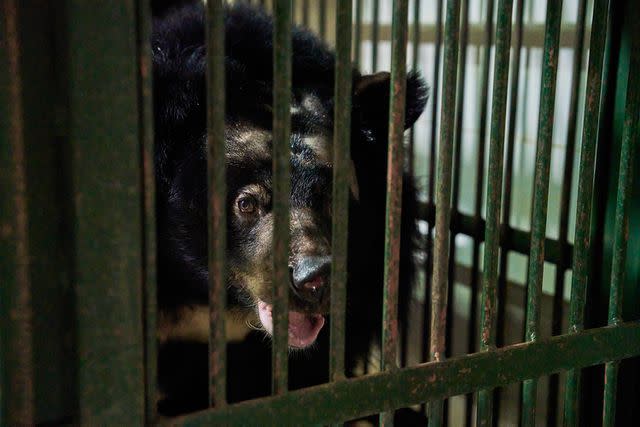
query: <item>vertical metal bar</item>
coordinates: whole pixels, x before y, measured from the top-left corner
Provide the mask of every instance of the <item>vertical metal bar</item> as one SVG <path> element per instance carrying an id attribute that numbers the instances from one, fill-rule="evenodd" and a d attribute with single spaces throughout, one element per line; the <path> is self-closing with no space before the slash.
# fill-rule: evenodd
<path id="1" fill-rule="evenodd" d="M 319 13 L 319 32 L 321 39 L 326 40 L 326 14 L 327 6 L 326 1 L 328 0 L 320 0 L 318 1 Z"/>
<path id="2" fill-rule="evenodd" d="M 434 48 L 433 77 L 433 84 L 431 97 L 432 109 L 432 121 L 430 137 L 429 160 L 428 172 L 429 176 L 427 188 L 429 202 L 433 206 L 435 182 L 437 122 L 438 114 L 440 70 L 442 44 L 443 0 L 436 0 L 436 15 Z M 425 272 L 425 295 L 430 295 L 431 281 L 433 269 L 433 247 L 431 233 L 433 224 L 430 219 L 427 219 L 426 251 Z M 423 328 L 424 334 L 423 339 L 422 360 L 430 360 L 430 328 L 431 314 L 427 298 L 426 297 L 423 309 Z M 427 404 L 422 407 L 424 413 L 427 409 Z"/>
<path id="3" fill-rule="evenodd" d="M 208 155 L 207 159 L 208 179 L 208 212 L 209 227 L 208 252 L 210 329 L 209 344 L 209 405 L 218 407 L 226 405 L 226 338 L 225 334 L 226 284 L 226 256 L 227 243 L 226 228 L 227 224 L 226 211 L 227 192 L 226 187 L 225 101 L 225 63 L 224 0 L 208 0 L 207 5 L 207 140 Z"/>
<path id="4" fill-rule="evenodd" d="M 500 0 L 498 7 L 498 17 L 496 31 L 495 63 L 490 134 L 489 159 L 484 261 L 484 268 L 482 282 L 482 300 L 481 333 L 480 343 L 482 351 L 488 351 L 495 348 L 495 325 L 497 305 L 497 289 L 500 231 L 500 218 L 503 168 L 503 148 L 505 132 L 507 92 L 508 87 L 509 67 L 509 55 L 511 39 L 512 11 L 513 0 Z M 493 410 L 493 396 L 491 390 L 481 390 L 478 395 L 477 426 L 488 426 L 492 424 Z"/>
<path id="5" fill-rule="evenodd" d="M 478 150 L 476 166 L 476 190 L 474 206 L 474 215 L 475 231 L 473 236 L 471 290 L 467 351 L 471 353 L 476 352 L 476 333 L 477 328 L 476 321 L 477 315 L 480 266 L 480 238 L 482 218 L 482 206 L 484 190 L 484 173 L 488 103 L 486 101 L 489 95 L 489 77 L 491 48 L 493 40 L 493 28 L 494 0 L 488 0 L 484 30 L 485 38 L 483 44 L 484 48 L 482 68 L 480 80 L 481 84 L 480 95 L 480 112 L 478 142 Z M 473 393 L 468 393 L 465 398 L 465 425 L 469 427 L 472 425 Z"/>
<path id="6" fill-rule="evenodd" d="M 461 160 L 464 104 L 465 94 L 466 68 L 468 44 L 468 30 L 469 0 L 461 0 L 460 46 L 458 61 L 457 87 L 456 94 L 454 135 L 453 171 L 452 192 L 452 214 L 455 218 L 458 212 L 458 207 L 460 196 Z M 447 318 L 452 319 L 453 314 L 453 310 L 455 303 L 453 299 L 454 295 L 453 291 L 455 283 L 455 239 L 458 233 L 456 229 L 451 230 L 449 262 L 448 271 L 449 278 Z M 452 334 L 452 321 L 446 323 L 445 339 L 446 343 L 446 354 L 450 357 Z"/>
<path id="7" fill-rule="evenodd" d="M 418 70 L 419 63 L 420 31 L 420 0 L 415 0 L 413 10 L 413 23 L 411 39 L 412 41 L 412 70 Z M 408 148 L 407 150 L 409 157 L 407 162 L 408 166 L 408 176 L 415 180 L 415 130 L 413 125 L 410 130 Z M 401 366 L 407 366 L 408 350 L 408 344 L 409 328 L 405 326 L 401 330 L 401 347 L 400 362 Z M 401 313 L 401 324 L 408 325 L 409 318 L 411 310 L 408 309 Z"/>
<path id="8" fill-rule="evenodd" d="M 523 20 L 524 14 L 524 0 L 516 0 L 517 13 L 515 23 L 513 47 L 513 54 L 511 62 L 511 72 L 509 106 L 509 120 L 507 142 L 502 215 L 502 223 L 503 237 L 507 243 L 511 238 L 511 229 L 510 225 L 512 194 L 512 185 L 514 158 L 515 136 L 517 121 L 518 94 L 520 75 L 520 61 L 522 46 Z M 497 323 L 499 327 L 496 334 L 496 347 L 504 346 L 506 302 L 508 297 L 507 280 L 508 273 L 509 247 L 505 246 L 500 252 L 498 283 L 498 306 Z M 498 424 L 500 411 L 502 388 L 495 388 L 494 395 L 493 425 Z"/>
<path id="9" fill-rule="evenodd" d="M 302 23 L 305 28 L 308 28 L 309 24 L 309 0 L 302 0 Z"/>
<path id="10" fill-rule="evenodd" d="M 431 295 L 432 308 L 431 310 L 430 361 L 442 361 L 445 357 L 445 337 L 448 284 L 448 259 L 449 255 L 450 231 L 451 176 L 455 109 L 459 32 L 460 0 L 448 0 L 445 26 L 443 98 L 442 102 L 440 136 L 438 154 L 436 200 L 436 218 L 434 248 L 434 264 Z M 438 401 L 429 402 L 429 426 L 441 426 L 443 419 L 443 401 Z"/>
<path id="11" fill-rule="evenodd" d="M 353 56 L 353 60 L 356 68 L 360 68 L 361 56 L 361 50 L 362 28 L 362 18 L 363 0 L 355 0 L 355 24 L 354 35 Z"/>
<path id="12" fill-rule="evenodd" d="M 568 228 L 575 148 L 576 133 L 578 124 L 577 116 L 581 74 L 584 52 L 584 44 L 586 13 L 586 0 L 579 0 L 576 22 L 576 40 L 574 48 L 573 57 L 571 92 L 568 121 L 569 125 L 565 150 L 565 162 L 563 174 L 563 182 L 561 192 L 559 231 L 559 241 L 562 246 L 559 255 L 559 261 L 556 266 L 555 285 L 552 310 L 552 335 L 557 335 L 561 333 L 561 329 L 564 295 L 565 273 L 568 266 Z M 559 374 L 552 374 L 549 379 L 549 391 L 547 401 L 547 425 L 550 427 L 557 424 L 558 395 L 559 387 Z"/>
<path id="13" fill-rule="evenodd" d="M 273 44 L 274 48 L 273 131 L 273 216 L 274 220 L 273 261 L 273 283 L 274 291 L 273 316 L 273 394 L 281 394 L 287 391 L 288 385 L 288 308 L 289 276 L 288 264 L 289 250 L 289 217 L 290 179 L 290 108 L 291 86 L 291 53 L 292 49 L 291 30 L 292 7 L 291 0 L 276 0 L 274 4 L 274 35 Z"/>
<path id="14" fill-rule="evenodd" d="M 412 39 L 412 70 L 418 70 L 419 64 L 420 33 L 420 0 L 414 0 L 413 17 L 413 23 L 411 41 Z M 409 146 L 408 151 L 410 154 L 408 161 L 408 172 L 409 176 L 414 177 L 415 175 L 414 167 L 415 163 L 414 154 L 414 142 L 415 136 L 414 127 L 412 127 L 410 131 L 409 140 Z"/>
<path id="15" fill-rule="evenodd" d="M 351 131 L 351 89 L 352 84 L 351 71 L 351 42 L 352 6 L 351 1 L 341 0 L 338 4 L 336 19 L 336 47 L 334 137 L 333 146 L 334 150 L 332 212 L 332 255 L 331 286 L 330 381 L 342 380 L 345 376 L 344 367 L 346 291 L 347 271 L 349 192 L 350 143 Z"/>
<path id="16" fill-rule="evenodd" d="M 124 425 L 141 425 L 145 416 L 144 345 L 142 288 L 143 248 L 141 231 L 143 206 L 139 119 L 138 78 L 139 62 L 136 40 L 137 9 L 134 1 L 89 3 L 81 0 L 65 2 L 67 15 L 69 69 L 66 75 L 69 80 L 69 128 L 68 139 L 72 161 L 70 172 L 73 191 L 73 271 L 76 311 L 77 350 L 76 354 L 79 416 L 78 423 L 89 425 L 113 424 Z"/>
<path id="17" fill-rule="evenodd" d="M 593 196 L 593 186 L 595 151 L 599 124 L 604 51 L 607 31 L 609 0 L 595 0 L 593 12 L 592 29 L 589 52 L 589 63 L 586 98 L 577 198 L 577 216 L 576 220 L 573 267 L 569 321 L 569 333 L 578 332 L 584 328 L 584 310 L 586 295 L 586 287 L 589 270 L 591 208 Z M 564 425 L 569 426 L 578 426 L 578 415 L 580 380 L 580 369 L 568 370 L 565 390 L 564 409 Z"/>
<path id="18" fill-rule="evenodd" d="M 403 141 L 406 95 L 406 53 L 408 34 L 407 24 L 408 14 L 408 0 L 394 0 L 393 5 L 392 28 L 392 47 L 389 116 L 387 185 L 386 206 L 384 277 L 382 343 L 382 351 L 381 370 L 386 371 L 398 370 L 398 296 L 401 228 L 403 168 Z M 380 414 L 380 425 L 385 426 L 393 426 L 393 410 Z"/>
<path id="19" fill-rule="evenodd" d="M 0 422 L 4 425 L 30 425 L 35 423 L 35 407 L 32 334 L 33 324 L 31 285 L 29 270 L 29 252 L 25 141 L 24 136 L 24 117 L 22 98 L 23 86 L 20 63 L 22 55 L 18 24 L 18 1 L 8 0 L 0 3 L 0 19 L 2 23 L 0 43 L 0 181 L 1 188 L 0 207 L 0 275 L 2 282 L 0 289 L 1 326 L 0 330 L 2 345 L 0 380 Z"/>
<path id="20" fill-rule="evenodd" d="M 143 206 L 142 220 L 143 224 L 143 281 L 145 352 L 145 403 L 147 424 L 151 423 L 156 419 L 157 397 L 157 351 L 156 318 L 157 314 L 156 271 L 156 237 L 155 201 L 154 145 L 153 124 L 151 38 L 151 18 L 150 3 L 140 0 L 137 5 L 138 9 L 138 48 L 139 68 L 138 73 L 139 83 L 139 100 L 141 155 Z"/>
<path id="21" fill-rule="evenodd" d="M 372 49 L 372 72 L 377 72 L 378 56 L 379 29 L 379 0 L 373 0 L 372 23 L 371 37 Z"/>
<path id="22" fill-rule="evenodd" d="M 531 229 L 531 246 L 529 260 L 527 287 L 526 329 L 525 334 L 526 341 L 534 341 L 538 339 L 540 303 L 544 265 L 544 243 L 546 235 L 546 228 L 551 150 L 553 131 L 556 83 L 559 49 L 559 42 L 562 13 L 562 0 L 547 2 L 545 38 L 544 46 L 538 134 L 534 179 L 534 192 Z M 530 379 L 523 382 L 523 409 L 521 421 L 523 426 L 533 426 L 535 422 L 535 416 L 537 396 L 537 379 Z"/>
<path id="23" fill-rule="evenodd" d="M 622 321 L 622 303 L 629 234 L 629 207 L 631 203 L 633 184 L 633 164 L 636 159 L 637 148 L 640 140 L 638 136 L 638 121 L 640 117 L 640 65 L 640 35 L 636 26 L 631 39 L 632 46 L 630 50 L 631 59 L 629 70 L 625 118 L 621 151 L 616 204 L 612 267 L 608 317 L 608 325 L 619 325 Z M 605 364 L 604 404 L 603 413 L 603 426 L 614 426 L 616 413 L 616 394 L 618 382 L 618 372 L 620 361 L 612 361 Z"/>

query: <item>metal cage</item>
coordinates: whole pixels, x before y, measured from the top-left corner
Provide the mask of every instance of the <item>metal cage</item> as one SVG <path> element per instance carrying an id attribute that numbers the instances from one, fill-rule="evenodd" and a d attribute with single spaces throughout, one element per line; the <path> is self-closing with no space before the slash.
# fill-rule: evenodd
<path id="1" fill-rule="evenodd" d="M 469 24 L 470 0 L 398 0 L 261 1 L 274 13 L 274 283 L 286 283 L 288 235 L 291 25 L 295 17 L 336 45 L 333 218 L 348 214 L 347 171 L 349 160 L 351 65 L 367 59 L 375 71 L 379 63 L 381 39 L 391 41 L 391 88 L 389 135 L 383 343 L 380 372 L 346 380 L 344 373 L 344 332 L 347 232 L 344 220 L 333 222 L 330 383 L 293 391 L 287 390 L 287 286 L 274 288 L 273 396 L 232 404 L 226 403 L 225 311 L 225 241 L 224 103 L 208 105 L 210 243 L 210 409 L 174 418 L 156 416 L 156 270 L 149 4 L 145 1 L 96 2 L 72 0 L 59 4 L 38 0 L 0 0 L 0 314 L 0 425 L 79 423 L 85 425 L 298 425 L 339 423 L 379 413 L 381 425 L 393 424 L 393 410 L 421 404 L 431 425 L 453 424 L 448 398 L 466 394 L 463 415 L 465 425 L 492 425 L 500 422 L 500 389 L 510 384 L 522 384 L 518 418 L 521 425 L 627 425 L 640 416 L 636 395 L 640 382 L 640 132 L 640 4 L 633 0 L 580 0 L 570 36 L 562 28 L 563 0 L 547 0 L 544 27 L 524 25 L 525 6 L 534 0 L 484 0 L 483 23 Z M 425 279 L 416 284 L 426 295 L 417 345 L 398 324 L 398 294 L 400 195 L 405 153 L 409 153 L 408 172 L 422 161 L 430 171 L 420 212 L 428 245 L 421 261 Z M 530 230 L 512 226 L 514 150 L 520 91 L 523 43 L 537 37 L 543 45 Z M 557 238 L 547 234 L 551 158 L 560 43 L 572 49 L 573 63 Z M 461 140 L 469 46 L 472 40 L 485 57 L 478 69 L 479 106 L 474 207 L 472 215 L 459 210 Z M 419 69 L 420 43 L 427 36 L 434 46 L 428 152 L 418 150 L 418 132 L 410 131 L 406 149 L 402 127 L 408 50 L 410 67 Z M 467 351 L 451 357 L 454 276 L 459 275 L 455 239 L 462 234 L 472 239 Z M 510 253 L 528 256 L 522 343 L 505 344 L 506 306 Z M 223 0 L 207 1 L 208 91 L 224 95 Z M 544 262 L 556 266 L 549 338 L 540 331 Z M 538 380 L 550 375 L 545 421 L 538 416 Z M 392 27 L 379 23 L 380 5 L 391 7 Z M 566 271 L 572 271 L 568 312 L 563 301 Z M 411 345 L 422 347 L 420 364 L 407 363 Z M 571 209 L 575 209 L 575 239 L 569 239 Z M 588 53 L 584 87 L 580 83 L 584 54 Z M 427 10 L 436 20 L 426 25 L 419 18 Z M 364 4 L 372 14 L 371 23 L 363 22 Z"/>

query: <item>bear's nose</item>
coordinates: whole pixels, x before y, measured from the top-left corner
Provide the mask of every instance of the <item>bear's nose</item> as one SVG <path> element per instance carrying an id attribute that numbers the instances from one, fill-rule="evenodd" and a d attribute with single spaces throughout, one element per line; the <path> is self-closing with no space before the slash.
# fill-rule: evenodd
<path id="1" fill-rule="evenodd" d="M 315 304 L 321 302 L 326 289 L 331 269 L 331 256 L 310 256 L 301 259 L 294 267 L 292 273 L 292 282 L 295 293 L 306 302 Z"/>

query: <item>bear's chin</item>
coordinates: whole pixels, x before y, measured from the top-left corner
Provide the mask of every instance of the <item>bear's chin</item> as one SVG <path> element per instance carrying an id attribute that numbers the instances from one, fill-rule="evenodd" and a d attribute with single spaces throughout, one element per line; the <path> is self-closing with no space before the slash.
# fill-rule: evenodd
<path id="1" fill-rule="evenodd" d="M 303 349 L 312 345 L 316 340 L 325 322 L 324 316 L 320 314 L 312 314 L 293 311 L 289 311 L 288 341 L 289 347 L 296 349 Z M 269 335 L 273 335 L 273 328 L 272 305 L 258 299 L 257 308 L 257 312 L 262 326 Z"/>

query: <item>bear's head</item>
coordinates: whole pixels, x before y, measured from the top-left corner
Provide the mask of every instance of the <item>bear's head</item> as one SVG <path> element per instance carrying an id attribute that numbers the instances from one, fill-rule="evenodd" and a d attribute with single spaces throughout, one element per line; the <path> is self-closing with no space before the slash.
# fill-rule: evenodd
<path id="1" fill-rule="evenodd" d="M 153 44 L 154 70 L 154 98 L 156 129 L 156 163 L 158 187 L 158 215 L 160 271 L 159 301 L 161 310 L 184 305 L 206 305 L 208 300 L 207 246 L 206 113 L 206 63 L 204 41 L 204 14 L 202 6 L 190 6 L 175 11 L 155 22 Z M 226 9 L 226 113 L 227 243 L 228 282 L 231 308 L 252 312 L 265 332 L 272 333 L 272 246 L 273 242 L 272 105 L 272 19 L 258 9 L 238 4 Z M 290 153 L 291 158 L 289 285 L 289 346 L 302 349 L 313 344 L 323 326 L 328 309 L 330 292 L 334 102 L 334 56 L 324 43 L 306 30 L 294 29 L 293 37 Z M 386 161 L 390 80 L 388 72 L 364 76 L 354 69 L 352 81 L 351 164 L 349 168 L 349 184 L 352 213 L 349 223 L 357 223 L 360 216 L 371 214 L 365 209 L 358 209 L 362 199 L 384 195 L 384 172 Z M 410 74 L 407 78 L 405 127 L 410 127 L 422 112 L 426 101 L 426 90 L 419 76 Z"/>

